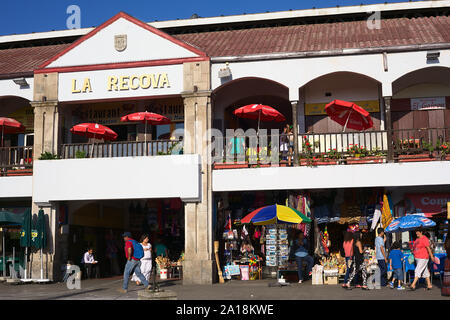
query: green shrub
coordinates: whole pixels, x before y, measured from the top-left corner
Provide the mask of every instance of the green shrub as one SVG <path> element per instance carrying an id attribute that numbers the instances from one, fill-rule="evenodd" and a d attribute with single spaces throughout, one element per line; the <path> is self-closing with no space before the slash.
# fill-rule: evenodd
<path id="1" fill-rule="evenodd" d="M 39 158 L 39 160 L 52 160 L 59 159 L 59 156 L 55 154 L 48 152 L 44 152 L 44 154 L 43 152 Z"/>
<path id="2" fill-rule="evenodd" d="M 79 150 L 77 151 L 76 152 L 75 157 L 78 158 L 86 158 L 87 153 L 85 151 Z"/>

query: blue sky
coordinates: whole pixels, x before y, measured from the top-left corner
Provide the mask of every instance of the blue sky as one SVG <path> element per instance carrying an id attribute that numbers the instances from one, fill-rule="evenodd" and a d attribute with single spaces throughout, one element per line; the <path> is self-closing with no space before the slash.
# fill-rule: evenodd
<path id="1" fill-rule="evenodd" d="M 302 9 L 333 7 L 337 5 L 344 6 L 363 4 L 384 3 L 384 0 L 281 0 L 277 1 L 271 0 L 229 0 L 225 1 L 209 0 L 175 0 L 171 1 L 131 0 L 120 1 L 114 0 L 28 0 L 24 1 L 2 1 L 0 15 L 0 35 L 5 35 L 68 29 L 65 22 L 69 16 L 66 12 L 69 5 L 78 5 L 81 10 L 81 28 L 97 26 L 110 18 L 120 11 L 124 11 L 133 16 L 145 22 L 181 19 L 186 19 L 195 13 L 202 17 L 255 13 L 289 10 Z M 407 2 L 401 0 L 386 2 Z"/>

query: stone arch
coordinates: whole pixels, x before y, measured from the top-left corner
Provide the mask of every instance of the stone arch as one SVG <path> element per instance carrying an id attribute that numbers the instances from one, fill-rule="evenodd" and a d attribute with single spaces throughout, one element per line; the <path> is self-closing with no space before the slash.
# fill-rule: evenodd
<path id="1" fill-rule="evenodd" d="M 289 88 L 284 85 L 272 80 L 256 77 L 244 77 L 227 82 L 215 89 L 212 93 L 213 115 L 213 127 L 220 130 L 231 128 L 236 126 L 249 127 L 256 127 L 256 121 L 245 119 L 237 119 L 231 116 L 231 112 L 237 108 L 247 104 L 259 103 L 271 106 L 281 112 L 285 117 L 288 123 L 292 123 L 292 112 L 289 97 Z M 279 128 L 286 123 L 261 123 L 261 128 Z"/>
<path id="2" fill-rule="evenodd" d="M 403 90 L 422 84 L 438 84 L 448 86 L 450 90 L 450 68 L 443 66 L 433 66 L 415 70 L 407 73 L 399 77 L 392 82 L 392 91 L 394 96 Z"/>
<path id="3" fill-rule="evenodd" d="M 322 109 L 328 103 L 336 99 L 354 102 L 367 109 L 372 110 L 371 114 L 374 122 L 373 130 L 378 130 L 382 127 L 382 122 L 384 118 L 382 100 L 382 85 L 380 81 L 370 76 L 361 73 L 349 71 L 338 71 L 325 74 L 315 78 L 298 88 L 299 92 L 300 102 L 304 109 L 300 105 L 299 112 L 299 132 L 305 132 L 310 131 L 322 133 L 331 132 L 339 132 L 343 129 L 340 125 L 330 119 Z"/>

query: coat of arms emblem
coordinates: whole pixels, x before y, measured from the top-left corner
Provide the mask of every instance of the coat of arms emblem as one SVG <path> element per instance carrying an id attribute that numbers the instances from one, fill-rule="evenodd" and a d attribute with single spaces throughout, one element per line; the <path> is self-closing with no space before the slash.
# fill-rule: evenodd
<path id="1" fill-rule="evenodd" d="M 115 49 L 120 52 L 125 50 L 127 47 L 127 35 L 125 34 L 121 34 L 123 35 L 115 35 Z"/>

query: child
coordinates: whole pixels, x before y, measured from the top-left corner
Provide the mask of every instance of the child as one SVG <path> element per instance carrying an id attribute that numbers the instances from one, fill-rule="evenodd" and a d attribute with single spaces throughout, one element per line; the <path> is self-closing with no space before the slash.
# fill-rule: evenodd
<path id="1" fill-rule="evenodd" d="M 404 290 L 404 287 L 402 287 L 403 271 L 403 267 L 402 269 L 404 257 L 402 252 L 400 249 L 401 246 L 399 241 L 397 241 L 393 243 L 389 256 L 390 262 L 390 269 L 393 270 L 393 275 L 394 273 L 392 280 L 389 284 L 392 289 L 394 288 L 395 278 L 397 278 L 398 282 L 397 290 Z"/>

